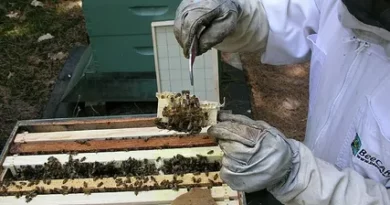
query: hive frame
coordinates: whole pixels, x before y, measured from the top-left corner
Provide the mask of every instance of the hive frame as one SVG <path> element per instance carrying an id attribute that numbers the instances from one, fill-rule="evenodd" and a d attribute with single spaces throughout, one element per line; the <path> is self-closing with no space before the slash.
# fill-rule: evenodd
<path id="1" fill-rule="evenodd" d="M 73 132 L 83 130 L 90 130 L 89 127 L 100 127 L 92 130 L 96 132 L 100 131 L 104 132 L 109 127 L 114 127 L 114 129 L 122 129 L 125 124 L 131 123 L 127 126 L 136 128 L 133 122 L 142 121 L 143 125 L 139 127 L 148 127 L 153 119 L 143 120 L 130 120 L 122 117 L 116 118 L 109 117 L 109 119 L 93 118 L 85 118 L 81 120 L 70 119 L 52 120 L 43 120 L 18 122 L 6 146 L 6 151 L 2 155 L 3 166 L 9 164 L 1 174 L 1 179 L 4 179 L 7 171 L 16 167 L 16 163 L 23 161 L 22 164 L 33 164 L 38 160 L 40 165 L 49 155 L 24 156 L 13 155 L 10 156 L 5 153 L 9 151 L 9 147 L 14 141 L 16 136 L 26 130 L 32 133 L 42 133 L 49 132 L 54 135 L 58 132 L 62 132 L 66 130 Z M 1 204 L 61 204 L 77 205 L 81 204 L 94 205 L 100 204 L 109 205 L 122 205 L 126 204 L 143 205 L 147 204 L 156 205 L 164 205 L 169 204 L 179 195 L 186 192 L 186 189 L 179 189 L 179 191 L 165 190 L 156 190 L 139 192 L 137 197 L 133 191 L 110 192 L 92 193 L 91 195 L 77 194 L 62 195 L 58 194 L 43 195 L 39 195 L 30 202 L 26 203 L 24 198 L 17 199 L 13 196 L 5 197 L 0 197 Z M 211 160 L 222 157 L 222 152 L 218 146 L 210 146 L 208 147 L 180 148 L 169 148 L 161 150 L 143 150 L 123 152 L 85 153 L 74 155 L 74 159 L 80 158 L 85 156 L 92 161 L 108 161 L 113 159 L 118 160 L 124 159 L 129 156 L 137 158 L 145 158 L 144 156 L 148 155 L 148 160 L 155 161 L 158 155 L 162 155 L 162 159 L 167 159 L 176 154 L 182 154 L 186 157 L 195 156 L 199 154 L 207 157 Z M 225 185 L 217 186 L 211 188 L 212 195 L 217 201 L 218 205 L 226 204 L 227 205 L 241 205 L 245 204 L 245 198 L 243 194 L 233 190 Z M 50 156 L 54 156 L 65 162 L 69 154 L 51 154 Z M 212 153 L 205 153 L 211 150 L 215 151 Z M 152 152 L 164 151 L 158 154 Z M 28 157 L 34 158 L 31 162 Z M 74 130 L 70 129 L 73 127 L 77 128 Z"/>

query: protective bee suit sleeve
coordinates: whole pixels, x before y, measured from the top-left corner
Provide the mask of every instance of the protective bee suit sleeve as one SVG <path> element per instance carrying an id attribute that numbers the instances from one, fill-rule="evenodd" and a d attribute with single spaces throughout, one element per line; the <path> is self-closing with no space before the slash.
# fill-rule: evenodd
<path id="1" fill-rule="evenodd" d="M 212 136 L 220 139 L 225 153 L 229 153 L 229 158 L 223 159 L 224 167 L 223 181 L 236 190 L 251 192 L 265 187 L 280 201 L 285 204 L 300 205 L 367 205 L 375 204 L 382 205 L 390 205 L 389 192 L 384 185 L 364 177 L 352 169 L 339 170 L 333 165 L 315 157 L 311 151 L 303 144 L 294 140 L 287 140 L 284 144 L 277 132 L 265 135 L 268 142 L 259 138 L 256 138 L 260 144 L 253 145 L 253 137 L 259 137 L 253 129 L 247 129 L 256 124 L 248 119 L 240 120 L 240 129 L 232 129 L 231 123 L 219 123 L 210 131 Z M 307 38 L 312 34 L 332 31 L 320 31 L 321 15 L 327 16 L 328 11 L 322 7 L 323 0 L 197 0 L 184 0 L 184 4 L 179 8 L 175 22 L 175 36 L 184 50 L 188 47 L 189 43 L 197 32 L 190 30 L 201 26 L 195 25 L 203 23 L 211 29 L 206 31 L 200 38 L 200 42 L 207 42 L 199 47 L 202 47 L 202 52 L 212 47 L 227 52 L 246 52 L 254 51 L 258 48 L 265 51 L 261 57 L 263 63 L 276 65 L 297 63 L 310 59 L 311 45 Z M 282 171 L 273 171 L 284 168 L 273 164 L 288 166 L 289 172 L 283 176 L 279 176 Z M 222 35 L 218 33 L 225 23 L 229 25 Z M 248 144 L 255 148 L 250 151 L 241 138 L 245 138 Z M 217 19 L 218 26 L 214 28 L 208 24 L 213 23 L 213 19 Z M 292 163 L 285 162 L 288 157 Z M 333 4 L 337 0 L 330 0 Z M 277 179 L 283 183 L 276 183 Z M 192 10 L 197 12 L 191 14 Z"/>
<path id="2" fill-rule="evenodd" d="M 293 150 L 293 167 L 286 183 L 282 186 L 268 189 L 281 203 L 292 205 L 379 205 L 386 205 L 390 204 L 390 192 L 381 184 L 369 179 L 366 179 L 352 169 L 345 169 L 340 171 L 330 164 L 313 156 L 312 152 L 304 145 L 300 142 L 294 141 Z"/>
<path id="3" fill-rule="evenodd" d="M 324 161 L 313 156 L 312 152 L 304 145 L 300 142 L 290 139 L 286 139 L 283 133 L 263 121 L 254 121 L 245 116 L 221 113 L 219 116 L 221 122 L 213 126 L 208 130 L 208 134 L 216 138 L 224 154 L 222 161 L 222 168 L 220 174 L 221 178 L 234 189 L 247 192 L 251 192 L 266 188 L 281 202 L 285 204 L 298 205 L 369 205 L 374 204 L 381 205 L 390 204 L 390 200 L 388 190 L 381 184 L 369 179 L 366 179 L 351 169 L 346 169 L 342 171 L 337 170 L 334 166 Z"/>
<path id="4" fill-rule="evenodd" d="M 269 27 L 268 37 L 265 50 L 261 57 L 262 63 L 275 65 L 279 65 L 299 63 L 310 59 L 310 43 L 307 37 L 312 34 L 317 33 L 319 29 L 321 0 L 263 0 L 261 1 L 267 16 Z"/>

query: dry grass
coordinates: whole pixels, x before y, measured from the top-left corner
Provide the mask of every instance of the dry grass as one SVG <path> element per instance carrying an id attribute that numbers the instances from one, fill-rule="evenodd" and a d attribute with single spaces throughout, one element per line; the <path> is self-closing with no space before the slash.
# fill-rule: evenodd
<path id="1" fill-rule="evenodd" d="M 50 57 L 61 52 L 66 54 L 73 47 L 78 44 L 86 44 L 87 40 L 87 36 L 84 25 L 84 20 L 80 6 L 68 6 L 75 5 L 73 1 L 43 1 L 44 7 L 34 7 L 30 5 L 31 0 L 2 0 L 0 4 L 0 112 L 0 151 L 2 146 L 1 144 L 10 133 L 17 120 L 33 119 L 40 118 L 43 109 L 48 99 L 53 85 L 60 70 L 63 65 L 66 58 L 59 60 Z M 37 38 L 49 32 L 55 38 L 37 43 Z M 14 18 L 10 18 L 6 16 L 13 12 L 19 14 Z"/>

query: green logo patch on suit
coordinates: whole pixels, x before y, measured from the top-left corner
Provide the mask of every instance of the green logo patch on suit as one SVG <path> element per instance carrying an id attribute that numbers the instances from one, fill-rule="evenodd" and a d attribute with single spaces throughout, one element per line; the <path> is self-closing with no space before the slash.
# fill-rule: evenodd
<path id="1" fill-rule="evenodd" d="M 362 145 L 361 142 L 359 135 L 356 132 L 355 138 L 351 144 L 352 152 L 354 156 L 356 156 Z"/>

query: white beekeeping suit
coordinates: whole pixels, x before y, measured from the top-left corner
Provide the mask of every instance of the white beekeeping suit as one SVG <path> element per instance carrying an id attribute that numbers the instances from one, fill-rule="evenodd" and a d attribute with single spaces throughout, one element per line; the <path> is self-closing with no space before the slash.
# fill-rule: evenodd
<path id="1" fill-rule="evenodd" d="M 233 189 L 250 192 L 266 188 L 283 204 L 346 205 L 390 204 L 390 110 L 390 34 L 379 20 L 371 24 L 361 20 L 362 12 L 350 7 L 352 1 L 323 0 L 184 0 L 178 9 L 175 24 L 175 35 L 187 57 L 190 43 L 195 39 L 199 45 L 198 56 L 212 47 L 226 52 L 263 51 L 261 58 L 263 63 L 276 65 L 298 63 L 310 59 L 310 97 L 307 130 L 304 144 L 284 137 L 281 132 L 264 122 L 256 121 L 240 116 L 223 114 L 220 118 L 221 123 L 209 129 L 209 133 L 218 139 L 224 154 L 221 176 Z M 385 0 L 380 0 L 384 11 L 388 11 L 390 7 Z M 386 19 L 389 12 L 383 12 L 375 15 Z M 201 27 L 207 27 L 200 34 Z"/>

